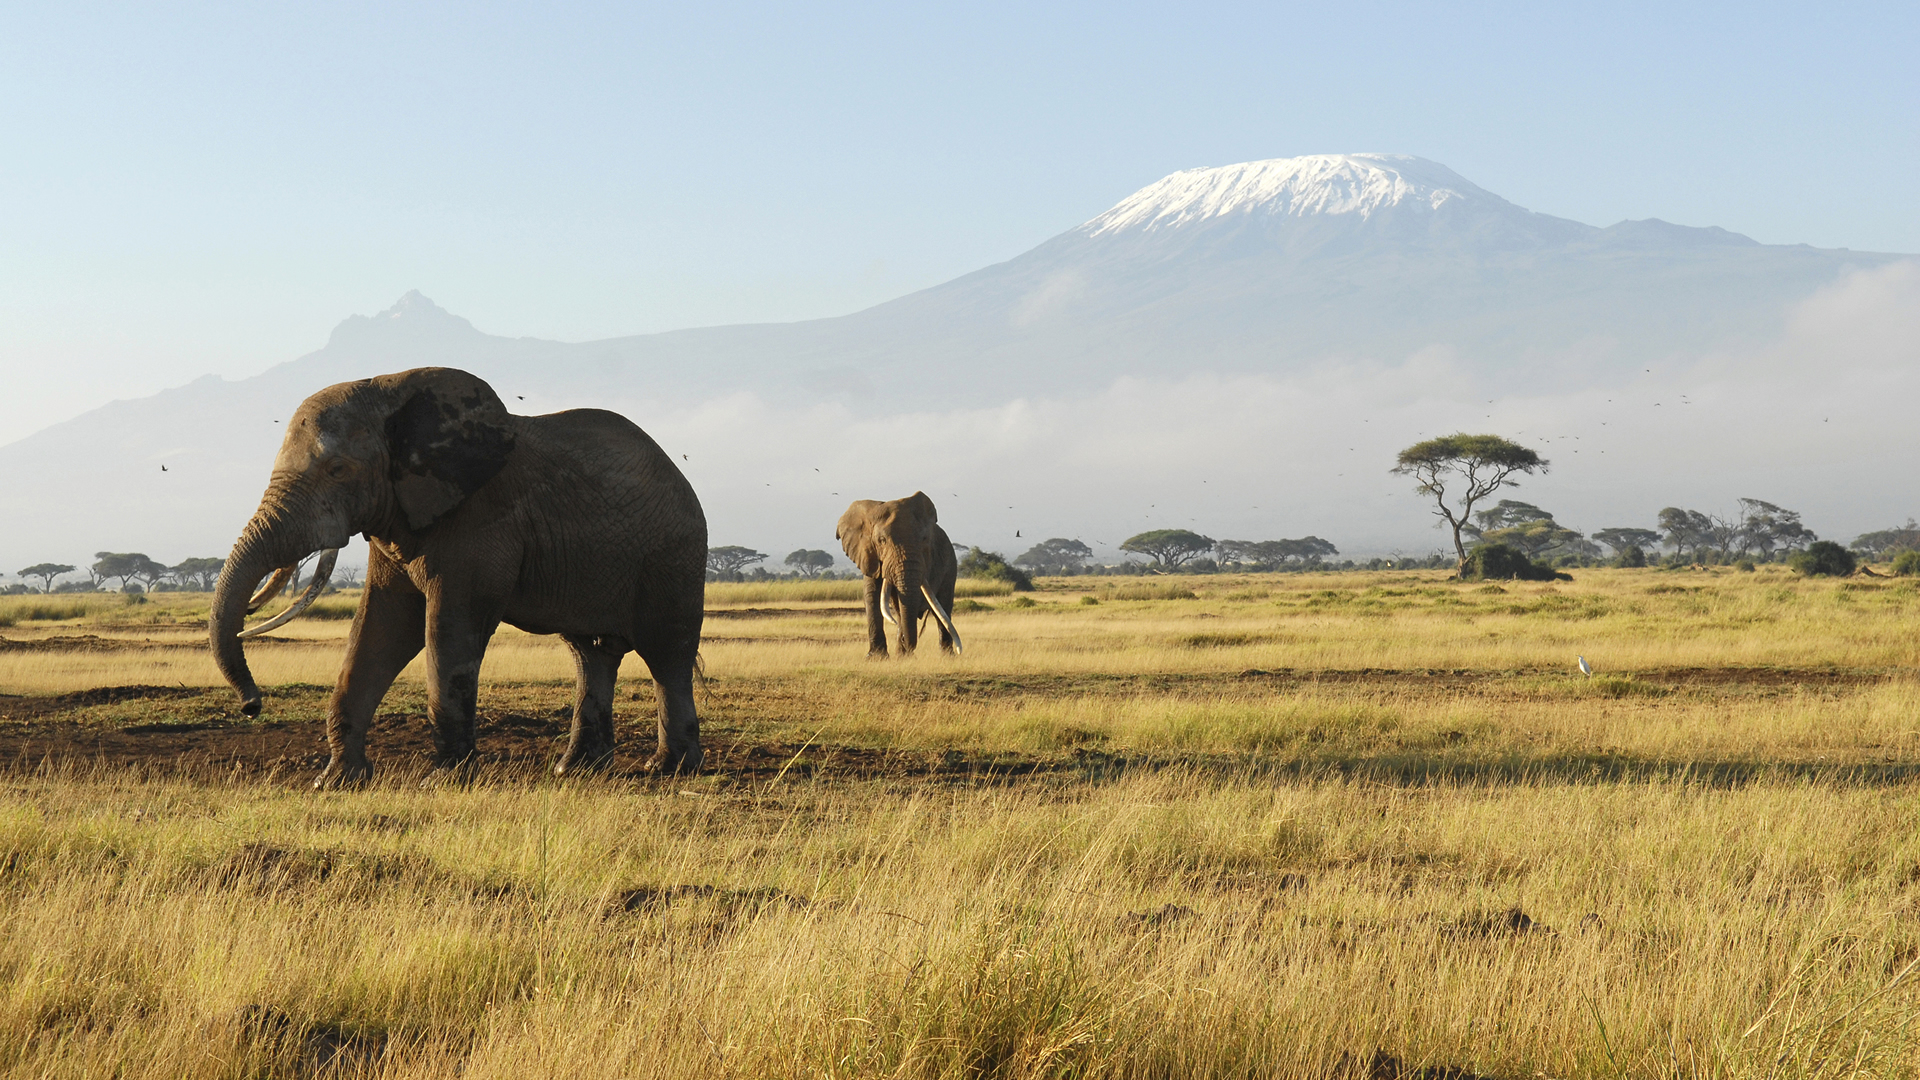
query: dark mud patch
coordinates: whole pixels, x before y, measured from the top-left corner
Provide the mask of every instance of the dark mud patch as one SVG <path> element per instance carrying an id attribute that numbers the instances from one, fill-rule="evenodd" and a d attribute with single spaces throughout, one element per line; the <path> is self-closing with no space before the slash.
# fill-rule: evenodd
<path id="1" fill-rule="evenodd" d="M 1533 935 L 1552 936 L 1558 934 L 1553 928 L 1535 920 L 1517 906 L 1496 912 L 1476 912 L 1446 924 L 1442 928 L 1443 934 L 1456 937 L 1490 939 Z"/>
<path id="2" fill-rule="evenodd" d="M 1377 1050 L 1366 1056 L 1343 1055 L 1333 1073 L 1344 1080 L 1492 1080 L 1464 1068 L 1442 1065 L 1410 1065 L 1400 1058 L 1383 1050 Z"/>
<path id="3" fill-rule="evenodd" d="M 231 1037 L 242 1050 L 265 1060 L 254 1062 L 263 1067 L 262 1074 L 308 1076 L 323 1074 L 337 1076 L 366 1075 L 374 1071 L 387 1051 L 389 1037 L 382 1031 L 355 1031 L 339 1025 L 313 1021 L 302 1021 L 276 1006 L 255 1004 L 236 1010 L 226 1021 Z"/>
<path id="4" fill-rule="evenodd" d="M 702 884 L 677 884 L 660 886 L 644 886 L 623 891 L 614 898 L 611 909 L 618 912 L 639 913 L 664 910 L 675 904 L 698 900 L 712 901 L 729 912 L 755 912 L 773 906 L 796 909 L 808 907 L 811 903 L 807 898 L 791 894 L 777 887 L 736 888 Z"/>

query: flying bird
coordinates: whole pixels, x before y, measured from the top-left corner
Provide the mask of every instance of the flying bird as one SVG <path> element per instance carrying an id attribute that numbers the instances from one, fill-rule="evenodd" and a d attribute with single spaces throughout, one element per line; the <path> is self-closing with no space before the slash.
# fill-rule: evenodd
<path id="1" fill-rule="evenodd" d="M 520 400 L 524 400 L 524 395 L 516 395 L 517 399 Z"/>
<path id="2" fill-rule="evenodd" d="M 166 465 L 162 464 L 159 469 L 164 472 L 169 471 Z"/>
<path id="3" fill-rule="evenodd" d="M 1582 674 L 1590 678 L 1593 673 L 1592 667 L 1582 654 L 1577 657 L 1578 667 Z"/>

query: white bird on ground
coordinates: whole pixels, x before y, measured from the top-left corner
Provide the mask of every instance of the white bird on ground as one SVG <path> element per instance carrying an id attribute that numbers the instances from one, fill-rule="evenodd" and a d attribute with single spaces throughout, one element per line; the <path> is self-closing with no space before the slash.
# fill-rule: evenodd
<path id="1" fill-rule="evenodd" d="M 1593 671 L 1590 665 L 1583 655 L 1577 656 L 1578 667 L 1582 674 L 1588 677 L 1592 677 Z"/>

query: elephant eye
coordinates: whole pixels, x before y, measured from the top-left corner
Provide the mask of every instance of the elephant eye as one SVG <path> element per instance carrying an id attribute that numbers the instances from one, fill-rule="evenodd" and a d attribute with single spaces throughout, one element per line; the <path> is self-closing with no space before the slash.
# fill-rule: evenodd
<path id="1" fill-rule="evenodd" d="M 328 476 L 334 479 L 344 479 L 352 470 L 351 463 L 345 459 L 335 458 L 326 464 L 325 469 Z"/>

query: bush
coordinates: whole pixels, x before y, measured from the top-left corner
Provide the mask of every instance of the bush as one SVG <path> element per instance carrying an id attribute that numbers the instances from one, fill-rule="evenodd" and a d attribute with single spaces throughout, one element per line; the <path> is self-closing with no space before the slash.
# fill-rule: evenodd
<path id="1" fill-rule="evenodd" d="M 1807 576 L 1849 576 L 1856 568 L 1856 560 L 1852 552 L 1832 541 L 1816 541 L 1803 551 L 1795 553 L 1789 560 L 1789 564 L 1794 571 Z"/>
<path id="2" fill-rule="evenodd" d="M 1907 550 L 1899 553 L 1892 559 L 1892 572 L 1899 576 L 1920 576 L 1920 550 Z"/>
<path id="3" fill-rule="evenodd" d="M 1464 581 L 1499 580 L 1526 580 L 1537 581 L 1572 580 L 1571 576 L 1533 562 L 1523 553 L 1504 544 L 1482 544 L 1468 553 L 1467 562 L 1460 572 L 1460 579 Z"/>
<path id="4" fill-rule="evenodd" d="M 959 563 L 958 572 L 961 577 L 980 578 L 1009 582 L 1015 591 L 1026 592 L 1034 589 L 1030 575 L 1008 563 L 1001 553 L 984 551 L 978 547 L 973 547 Z"/>
<path id="5" fill-rule="evenodd" d="M 1734 568 L 1740 572 L 1751 573 L 1756 572 L 1756 564 L 1750 559 L 1744 558 L 1739 560 L 1734 564 Z"/>
<path id="6" fill-rule="evenodd" d="M 1629 546 L 1613 560 L 1614 567 L 1631 568 L 1644 568 L 1649 564 L 1644 550 L 1636 546 Z"/>

